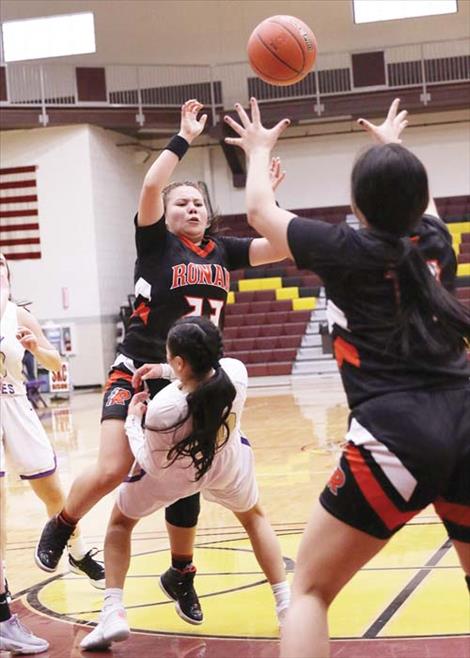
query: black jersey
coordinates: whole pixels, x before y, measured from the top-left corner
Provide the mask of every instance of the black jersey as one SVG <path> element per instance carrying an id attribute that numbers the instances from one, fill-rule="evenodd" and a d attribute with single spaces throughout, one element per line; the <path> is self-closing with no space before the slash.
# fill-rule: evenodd
<path id="1" fill-rule="evenodd" d="M 230 276 L 229 271 L 249 266 L 249 247 L 253 238 L 241 238 L 222 236 L 206 239 L 198 246 L 183 236 L 178 237 L 167 230 L 165 222 L 163 218 L 152 225 L 141 227 L 136 224 L 136 236 L 137 258 L 135 268 L 135 309 L 131 317 L 124 341 L 118 348 L 121 353 L 137 362 L 166 362 L 165 344 L 169 329 L 176 320 L 184 316 L 193 315 L 210 317 L 219 328 L 223 326 L 225 304 L 230 287 Z"/>
<path id="2" fill-rule="evenodd" d="M 374 396 L 386 393 L 433 387 L 459 386 L 469 379 L 470 369 L 465 350 L 451 357 L 433 357 L 419 344 L 412 344 L 409 357 L 400 356 L 396 336 L 397 308 L 397 282 L 390 264 L 396 262 L 397 246 L 380 239 L 372 230 L 355 230 L 345 223 L 333 225 L 317 220 L 297 218 L 291 220 L 288 230 L 289 247 L 299 268 L 312 270 L 322 277 L 326 289 L 328 324 L 333 337 L 334 350 L 349 403 L 351 407 Z M 456 274 L 456 260 L 449 233 L 444 223 L 434 217 L 425 215 L 411 237 L 417 245 L 432 272 L 448 290 L 453 290 Z"/>

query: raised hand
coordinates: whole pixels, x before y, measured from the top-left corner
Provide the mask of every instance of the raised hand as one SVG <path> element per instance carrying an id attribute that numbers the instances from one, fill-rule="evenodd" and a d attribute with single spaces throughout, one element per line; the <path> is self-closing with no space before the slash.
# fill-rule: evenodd
<path id="1" fill-rule="evenodd" d="M 135 390 L 139 390 L 141 387 L 143 382 L 149 379 L 158 379 L 162 378 L 163 372 L 162 364 L 149 364 L 147 363 L 138 368 L 135 372 L 132 379 L 132 384 Z"/>
<path id="2" fill-rule="evenodd" d="M 137 417 L 142 418 L 146 411 L 147 406 L 147 402 L 149 398 L 149 394 L 145 391 L 141 391 L 143 392 L 136 393 L 132 398 L 128 408 L 128 415 L 132 415 Z"/>
<path id="3" fill-rule="evenodd" d="M 284 179 L 287 173 L 281 169 L 281 161 L 279 157 L 272 157 L 269 169 L 269 176 L 271 185 L 274 192 L 280 184 Z"/>
<path id="4" fill-rule="evenodd" d="M 406 119 L 408 112 L 405 110 L 398 112 L 400 101 L 398 98 L 392 102 L 385 120 L 382 124 L 378 126 L 362 118 L 358 119 L 357 123 L 367 131 L 375 142 L 380 144 L 395 143 L 401 144 L 403 140 L 399 139 L 401 134 L 408 124 Z"/>
<path id="5" fill-rule="evenodd" d="M 37 338 L 35 334 L 28 328 L 24 326 L 19 326 L 16 333 L 16 337 L 23 347 L 33 353 L 37 350 L 38 344 Z"/>
<path id="6" fill-rule="evenodd" d="M 274 146 L 278 138 L 290 123 L 290 119 L 284 119 L 280 121 L 271 129 L 267 129 L 262 125 L 258 103 L 255 98 L 250 98 L 251 120 L 250 119 L 242 106 L 238 102 L 235 106 L 237 112 L 241 123 L 238 123 L 229 116 L 225 116 L 224 121 L 240 136 L 237 138 L 225 137 L 225 143 L 238 146 L 244 150 L 247 155 L 257 148 L 264 148 L 271 150 Z"/>
<path id="7" fill-rule="evenodd" d="M 181 110 L 181 119 L 179 135 L 185 139 L 190 143 L 201 134 L 204 129 L 207 119 L 207 114 L 203 114 L 198 120 L 197 116 L 203 106 L 200 102 L 195 99 L 190 99 L 183 104 Z"/>

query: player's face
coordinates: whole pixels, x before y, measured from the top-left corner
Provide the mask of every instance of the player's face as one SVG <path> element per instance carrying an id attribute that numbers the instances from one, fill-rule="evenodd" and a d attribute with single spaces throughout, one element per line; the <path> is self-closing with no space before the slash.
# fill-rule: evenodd
<path id="1" fill-rule="evenodd" d="M 169 231 L 176 235 L 181 235 L 186 237 L 195 243 L 201 242 L 208 224 L 208 216 L 206 207 L 202 195 L 197 188 L 185 185 L 181 185 L 171 190 L 167 198 L 165 212 L 166 221 Z"/>

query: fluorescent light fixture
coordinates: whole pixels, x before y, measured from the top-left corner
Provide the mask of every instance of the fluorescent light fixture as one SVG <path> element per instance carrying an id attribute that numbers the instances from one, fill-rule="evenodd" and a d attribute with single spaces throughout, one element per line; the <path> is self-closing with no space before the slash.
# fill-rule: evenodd
<path id="1" fill-rule="evenodd" d="M 457 0 L 353 0 L 353 6 L 354 22 L 358 24 L 399 19 L 438 15 L 457 12 Z"/>
<path id="2" fill-rule="evenodd" d="M 6 62 L 39 59 L 96 52 L 95 41 L 94 16 L 92 12 L 84 12 L 74 14 L 43 17 L 23 20 L 7 21 L 2 24 L 4 55 Z"/>

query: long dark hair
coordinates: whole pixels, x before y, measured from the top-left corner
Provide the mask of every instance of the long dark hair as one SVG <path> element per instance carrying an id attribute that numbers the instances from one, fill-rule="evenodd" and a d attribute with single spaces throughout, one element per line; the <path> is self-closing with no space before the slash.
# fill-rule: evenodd
<path id="1" fill-rule="evenodd" d="M 191 416 L 192 422 L 192 432 L 171 448 L 167 456 L 171 466 L 178 458 L 189 456 L 196 468 L 196 482 L 208 471 L 218 450 L 224 446 L 229 437 L 230 430 L 227 422 L 236 394 L 236 389 L 227 375 L 220 365 L 219 360 L 223 353 L 223 349 L 221 333 L 211 321 L 205 318 L 192 317 L 181 319 L 175 323 L 168 334 L 167 347 L 173 357 L 180 356 L 188 362 L 194 377 L 201 382 L 196 389 L 187 396 L 188 411 L 185 417 L 167 431 L 172 431 L 183 425 Z M 212 369 L 215 374 L 207 378 Z"/>
<path id="2" fill-rule="evenodd" d="M 372 146 L 358 158 L 353 168 L 351 180 L 353 201 L 366 219 L 369 226 L 376 236 L 391 246 L 394 253 L 390 266 L 398 284 L 397 328 L 396 333 L 402 354 L 406 356 L 410 354 L 412 344 L 424 346 L 422 352 L 437 356 L 443 356 L 461 351 L 470 339 L 470 314 L 457 299 L 435 280 L 415 243 L 408 236 L 418 224 L 428 204 L 429 198 L 427 173 L 421 161 L 403 146 L 396 144 Z"/>

